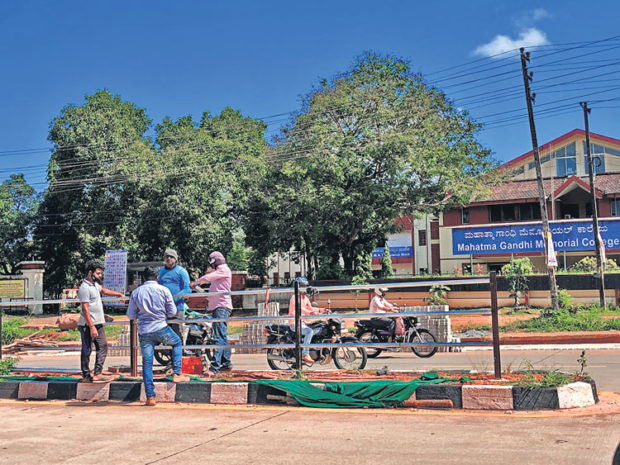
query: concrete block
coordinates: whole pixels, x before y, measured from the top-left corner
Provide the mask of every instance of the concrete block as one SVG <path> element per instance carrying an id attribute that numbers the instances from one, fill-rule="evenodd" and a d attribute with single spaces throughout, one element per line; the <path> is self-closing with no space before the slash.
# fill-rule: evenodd
<path id="1" fill-rule="evenodd" d="M 18 394 L 20 382 L 16 381 L 13 382 L 10 381 L 6 382 L 0 382 L 0 398 L 7 399 L 18 399 Z"/>
<path id="2" fill-rule="evenodd" d="M 168 382 L 155 382 L 154 386 L 157 403 L 175 402 L 176 390 L 176 383 Z M 143 382 L 141 385 L 140 401 L 145 402 L 146 400 L 146 396 Z"/>
<path id="3" fill-rule="evenodd" d="M 210 402 L 213 404 L 247 404 L 248 398 L 248 383 L 234 383 L 219 382 L 211 384 L 211 395 Z"/>
<path id="4" fill-rule="evenodd" d="M 514 409 L 512 387 L 508 386 L 467 385 L 462 387 L 462 404 L 464 409 L 502 410 L 510 410 Z"/>
<path id="5" fill-rule="evenodd" d="M 199 403 L 209 403 L 210 401 L 211 383 L 180 383 L 176 385 L 175 402 Z"/>
<path id="6" fill-rule="evenodd" d="M 562 386 L 557 388 L 559 404 L 559 408 L 568 408 L 583 407 L 591 405 L 594 405 L 595 401 L 591 385 L 589 383 L 581 382 L 577 382 Z"/>
<path id="7" fill-rule="evenodd" d="M 126 402 L 134 402 L 139 400 L 140 398 L 141 387 L 142 383 L 136 382 L 116 382 L 114 383 L 110 383 L 109 400 L 112 400 Z"/>
<path id="8" fill-rule="evenodd" d="M 415 398 L 418 400 L 441 399 L 448 399 L 452 401 L 454 408 L 463 408 L 462 399 L 462 386 L 458 385 L 429 384 L 430 385 L 422 385 L 417 388 L 415 392 Z"/>
<path id="9" fill-rule="evenodd" d="M 47 398 L 48 382 L 40 382 L 34 381 L 32 382 L 22 382 L 19 384 L 18 395 L 18 399 L 46 400 Z"/>
<path id="10" fill-rule="evenodd" d="M 54 382 L 48 382 L 47 399 L 68 400 L 75 399 L 76 397 L 77 385 L 78 383 L 74 381 L 58 381 Z"/>
<path id="11" fill-rule="evenodd" d="M 84 401 L 108 401 L 110 393 L 110 383 L 78 383 L 77 387 L 76 396 L 77 400 Z"/>
<path id="12" fill-rule="evenodd" d="M 529 410 L 552 409 L 557 409 L 559 405 L 558 402 L 557 388 L 527 387 L 523 387 L 513 386 L 513 402 L 515 410 Z"/>

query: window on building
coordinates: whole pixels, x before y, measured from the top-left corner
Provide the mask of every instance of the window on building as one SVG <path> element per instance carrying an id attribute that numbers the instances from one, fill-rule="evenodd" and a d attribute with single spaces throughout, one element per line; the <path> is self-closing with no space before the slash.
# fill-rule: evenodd
<path id="1" fill-rule="evenodd" d="M 564 177 L 576 174 L 576 146 L 574 142 L 552 153 L 551 157 L 556 159 L 556 177 Z"/>
<path id="2" fill-rule="evenodd" d="M 591 144 L 591 149 L 592 161 L 594 168 L 594 174 L 605 173 L 606 170 L 605 166 L 606 158 L 606 153 L 610 156 L 614 155 L 616 156 L 620 156 L 620 151 L 611 149 L 607 147 L 595 144 Z M 589 165 L 587 155 L 587 146 L 585 142 L 583 143 L 584 151 L 584 160 L 585 174 L 589 175 Z"/>
<path id="3" fill-rule="evenodd" d="M 541 219 L 540 205 L 537 203 L 527 203 L 519 205 L 519 219 L 524 221 L 537 219 Z"/>
<path id="4" fill-rule="evenodd" d="M 508 205 L 493 205 L 489 207 L 489 222 L 504 222 L 513 221 L 516 219 L 515 212 L 515 207 L 512 203 Z"/>
<path id="5" fill-rule="evenodd" d="M 610 200 L 611 208 L 611 215 L 614 216 L 620 216 L 620 198 L 615 198 Z"/>
<path id="6" fill-rule="evenodd" d="M 426 246 L 427 244 L 427 237 L 426 230 L 419 230 L 418 232 L 419 246 Z"/>
<path id="7" fill-rule="evenodd" d="M 585 204 L 585 214 L 586 218 L 591 218 L 593 215 L 592 203 L 590 202 Z"/>
<path id="8" fill-rule="evenodd" d="M 469 208 L 465 207 L 463 207 L 461 211 L 462 213 L 462 224 L 469 224 L 470 222 Z"/>

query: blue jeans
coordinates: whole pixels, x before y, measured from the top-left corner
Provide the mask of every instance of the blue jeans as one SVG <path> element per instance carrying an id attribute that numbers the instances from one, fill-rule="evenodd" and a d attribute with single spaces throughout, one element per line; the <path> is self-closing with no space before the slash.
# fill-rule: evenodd
<path id="1" fill-rule="evenodd" d="M 211 363 L 209 370 L 214 373 L 218 373 L 223 369 L 228 370 L 232 369 L 231 357 L 231 353 L 230 349 L 214 349 L 214 359 Z M 228 345 L 227 332 L 227 322 L 214 322 L 212 326 L 214 339 L 217 345 Z M 213 312 L 213 319 L 226 319 L 230 317 L 231 310 L 224 307 L 216 307 Z"/>
<path id="2" fill-rule="evenodd" d="M 165 328 L 149 333 L 139 335 L 139 339 L 142 356 L 143 374 L 143 378 L 145 387 L 146 397 L 154 397 L 155 393 L 153 379 L 153 361 L 154 347 L 158 344 L 172 346 L 173 369 L 175 374 L 181 374 L 182 356 L 182 342 L 178 335 L 174 332 L 170 326 L 166 326 Z"/>
<path id="3" fill-rule="evenodd" d="M 302 323 L 301 332 L 303 339 L 302 344 L 305 345 L 310 344 L 315 331 L 311 328 Z M 310 348 L 308 348 L 304 347 L 303 349 L 302 347 L 302 355 L 309 355 Z M 296 326 L 292 325 L 290 327 L 292 331 L 295 331 L 295 327 Z"/>

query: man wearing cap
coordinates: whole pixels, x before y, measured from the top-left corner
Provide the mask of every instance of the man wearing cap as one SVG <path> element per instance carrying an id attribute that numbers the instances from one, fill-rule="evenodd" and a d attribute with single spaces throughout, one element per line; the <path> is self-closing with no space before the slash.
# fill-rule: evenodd
<path id="1" fill-rule="evenodd" d="M 178 265 L 178 257 L 177 253 L 174 249 L 168 248 L 164 253 L 164 266 L 159 269 L 158 279 L 158 283 L 169 289 L 172 295 L 187 294 L 191 294 L 189 274 L 182 266 Z M 184 319 L 184 301 L 182 297 L 173 299 L 177 310 L 176 319 Z M 173 324 L 171 327 L 177 335 L 183 339 L 182 333 L 183 325 L 177 324 Z"/>
<path id="2" fill-rule="evenodd" d="M 190 284 L 192 289 L 203 283 L 210 283 L 209 293 L 230 292 L 232 281 L 232 273 L 226 262 L 222 253 L 215 251 L 208 258 L 209 264 L 212 270 Z M 212 312 L 215 319 L 228 319 L 233 309 L 231 295 L 208 295 L 208 302 L 207 311 Z M 223 349 L 219 348 L 214 350 L 214 357 L 209 369 L 205 374 L 215 375 L 223 371 L 232 371 L 231 353 L 230 349 Z M 218 345 L 228 345 L 227 332 L 227 321 L 221 322 L 214 322 L 212 326 L 214 339 Z"/>
<path id="3" fill-rule="evenodd" d="M 394 305 L 390 304 L 385 298 L 388 288 L 383 287 L 381 288 L 375 288 L 375 295 L 371 301 L 369 308 L 369 313 L 380 313 L 395 312 L 397 311 Z M 380 317 L 376 317 L 371 319 L 376 328 L 383 328 L 390 332 L 390 335 L 394 334 L 395 321 L 394 318 Z M 391 342 L 392 336 L 390 336 L 389 341 Z"/>

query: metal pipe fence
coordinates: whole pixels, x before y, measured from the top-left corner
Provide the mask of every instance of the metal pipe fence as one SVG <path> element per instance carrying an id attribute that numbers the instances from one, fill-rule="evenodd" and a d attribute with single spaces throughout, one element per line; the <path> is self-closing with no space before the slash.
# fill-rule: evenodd
<path id="1" fill-rule="evenodd" d="M 192 297 L 224 295 L 263 295 L 267 293 L 274 294 L 293 294 L 295 298 L 295 314 L 274 316 L 245 316 L 222 319 L 209 318 L 171 319 L 167 323 L 182 324 L 209 322 L 256 321 L 295 320 L 295 344 L 226 344 L 184 345 L 183 349 L 193 350 L 202 349 L 230 349 L 234 348 L 263 349 L 275 348 L 284 349 L 294 349 L 297 367 L 302 367 L 301 354 L 303 348 L 335 348 L 339 347 L 388 349 L 397 348 L 408 348 L 421 346 L 442 347 L 461 347 L 492 346 L 494 359 L 494 375 L 497 379 L 501 378 L 501 359 L 499 333 L 496 272 L 491 272 L 489 278 L 480 278 L 461 280 L 425 281 L 398 283 L 381 283 L 381 287 L 400 288 L 425 287 L 433 285 L 447 285 L 456 284 L 460 285 L 489 284 L 491 296 L 491 309 L 476 309 L 422 312 L 364 313 L 331 313 L 315 315 L 301 315 L 301 306 L 300 291 L 297 281 L 294 288 L 264 289 L 225 292 L 181 294 L 173 297 Z M 333 318 L 364 318 L 379 317 L 388 318 L 409 317 L 419 315 L 454 315 L 457 314 L 491 314 L 492 342 L 354 342 L 332 343 L 327 342 L 307 344 L 302 344 L 301 329 L 302 320 Z M 107 322 L 105 326 L 130 325 L 130 346 L 114 346 L 115 349 L 130 349 L 130 367 L 132 376 L 137 376 L 138 358 L 138 337 L 136 320 Z M 2 307 L 19 307 L 42 304 L 56 304 L 79 303 L 78 299 L 47 299 L 4 302 L 0 302 L 0 360 L 2 345 L 1 339 Z M 377 285 L 358 285 L 352 286 L 340 285 L 315 287 L 319 292 L 354 291 L 369 290 Z M 126 302 L 128 297 L 121 298 L 101 298 L 105 302 Z M 58 347 L 37 346 L 35 350 L 59 350 Z M 80 350 L 82 346 L 63 346 L 61 350 Z M 166 346 L 158 346 L 158 350 L 166 349 Z"/>

